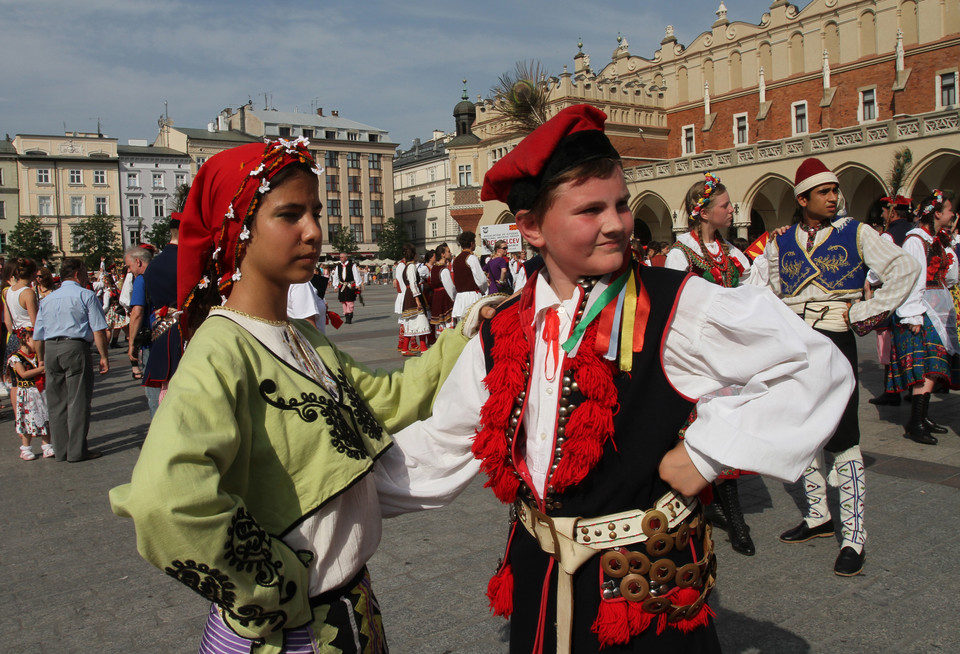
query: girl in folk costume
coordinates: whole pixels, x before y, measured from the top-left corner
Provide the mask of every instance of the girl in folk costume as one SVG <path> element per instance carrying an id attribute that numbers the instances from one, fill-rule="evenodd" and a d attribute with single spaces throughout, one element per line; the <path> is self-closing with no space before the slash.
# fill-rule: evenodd
<path id="1" fill-rule="evenodd" d="M 318 168 L 303 139 L 240 146 L 211 156 L 195 178 L 182 217 L 178 258 L 178 305 L 182 310 L 180 327 L 189 340 L 164 402 L 160 404 L 130 483 L 110 491 L 113 512 L 134 519 L 139 549 L 145 558 L 213 602 L 200 647 L 200 653 L 255 651 L 269 654 L 324 651 L 378 653 L 387 651 L 379 610 L 365 565 L 380 540 L 382 503 L 410 510 L 424 507 L 420 500 L 414 501 L 402 454 L 389 435 L 429 411 L 433 395 L 466 342 L 460 330 L 448 330 L 429 353 L 393 373 L 374 373 L 338 350 L 308 322 L 286 319 L 287 287 L 310 280 L 322 246 Z M 381 477 L 404 480 L 381 492 L 376 488 Z"/>
<path id="2" fill-rule="evenodd" d="M 17 334 L 20 344 L 19 349 L 7 359 L 7 365 L 11 371 L 16 391 L 16 408 L 15 427 L 17 435 L 21 437 L 20 458 L 26 461 L 34 460 L 36 456 L 32 449 L 31 440 L 35 437 L 41 438 L 43 458 L 51 458 L 55 456 L 53 447 L 50 442 L 47 405 L 43 393 L 45 367 L 38 364 L 32 335 L 33 327 L 21 327 Z"/>
<path id="3" fill-rule="evenodd" d="M 905 425 L 905 437 L 924 444 L 938 443 L 935 433 L 946 433 L 946 429 L 928 419 L 928 408 L 935 381 L 940 380 L 955 389 L 960 388 L 960 348 L 957 331 L 957 314 L 948 288 L 958 282 L 957 256 L 952 247 L 951 237 L 955 216 L 951 198 L 941 191 L 936 190 L 919 204 L 919 226 L 908 233 L 902 248 L 921 263 L 924 269 L 907 301 L 897 309 L 898 323 L 894 329 L 890 364 L 886 381 L 886 392 L 898 393 L 910 388 L 912 405 L 910 421 Z"/>
<path id="4" fill-rule="evenodd" d="M 116 285 L 112 272 L 107 271 L 102 278 L 104 283 L 103 298 L 103 302 L 106 320 L 111 334 L 110 343 L 111 347 L 119 347 L 118 339 L 120 335 L 129 324 L 129 318 L 126 314 L 119 301 L 120 292 Z"/>
<path id="5" fill-rule="evenodd" d="M 430 284 L 433 290 L 431 298 L 430 313 L 430 322 L 438 336 L 445 329 L 453 326 L 452 313 L 456 292 L 450 271 L 450 248 L 445 242 L 436 248 L 435 263 L 430 272 Z"/>
<path id="6" fill-rule="evenodd" d="M 429 444 L 422 452 L 405 451 L 412 477 L 455 491 L 470 479 L 449 476 L 476 470 L 475 457 L 496 497 L 515 508 L 506 555 L 487 589 L 494 612 L 510 617 L 511 652 L 714 652 L 720 649 L 705 600 L 716 579 L 710 532 L 696 497 L 724 466 L 750 469 L 784 479 L 796 479 L 833 429 L 853 386 L 849 366 L 825 340 L 817 337 L 767 292 L 751 288 L 731 290 L 672 270 L 645 267 L 631 257 L 632 214 L 619 156 L 603 132 L 605 114 L 588 105 L 565 108 L 531 134 L 487 172 L 480 198 L 507 203 L 526 242 L 540 251 L 540 267 L 533 264 L 522 292 L 505 301 L 466 348 L 440 392 L 431 417 L 396 434 Z M 743 393 L 709 401 L 681 443 L 676 437 L 698 397 L 737 383 Z M 782 422 L 774 437 L 768 432 L 773 417 Z"/>
<path id="7" fill-rule="evenodd" d="M 409 342 L 409 337 L 405 338 L 404 330 L 403 307 L 406 290 L 406 284 L 404 272 L 406 265 L 402 259 L 396 265 L 393 272 L 394 276 L 394 287 L 397 293 L 394 306 L 394 313 L 398 315 L 399 334 L 398 339 L 398 352 L 403 353 L 407 350 L 407 346 Z"/>
<path id="8" fill-rule="evenodd" d="M 720 230 L 731 226 L 734 210 L 728 192 L 718 177 L 706 172 L 704 181 L 694 183 L 685 196 L 685 207 L 691 222 L 691 229 L 682 235 L 668 252 L 665 264 L 667 268 L 692 272 L 711 282 L 730 288 L 738 286 L 750 270 L 749 260 L 742 252 L 722 238 Z M 722 510 L 720 523 L 728 532 L 732 548 L 743 555 L 754 555 L 755 547 L 741 509 L 737 481 L 741 474 L 740 470 L 724 468 L 714 483 L 715 495 Z M 696 419 L 696 409 L 690 419 Z"/>
<path id="9" fill-rule="evenodd" d="M 403 272 L 405 287 L 401 314 L 403 333 L 401 345 L 401 353 L 405 356 L 414 356 L 427 350 L 430 331 L 430 323 L 427 313 L 427 308 L 416 263 L 416 248 L 411 244 L 406 242 L 403 246 L 404 257 L 403 262 L 405 266 Z"/>

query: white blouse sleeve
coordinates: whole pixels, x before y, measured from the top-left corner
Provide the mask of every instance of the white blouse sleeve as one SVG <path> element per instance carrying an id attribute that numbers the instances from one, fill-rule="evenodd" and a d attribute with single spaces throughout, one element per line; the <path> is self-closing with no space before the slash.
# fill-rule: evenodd
<path id="1" fill-rule="evenodd" d="M 840 351 L 825 337 L 817 333 L 767 290 L 751 286 L 728 289 L 691 277 L 678 300 L 676 314 L 664 341 L 663 366 L 668 379 L 679 393 L 693 399 L 734 387 L 737 393 L 714 396 L 698 405 L 698 417 L 686 431 L 684 444 L 699 472 L 712 481 L 724 466 L 750 470 L 784 480 L 796 480 L 836 428 L 855 384 L 852 369 Z"/>
<path id="2" fill-rule="evenodd" d="M 689 271 L 689 263 L 686 256 L 679 247 L 674 247 L 669 250 L 666 256 L 664 267 L 675 270 L 685 271 Z"/>
<path id="3" fill-rule="evenodd" d="M 489 395 L 481 382 L 486 374 L 480 339 L 475 337 L 465 347 L 438 394 L 430 418 L 414 423 L 393 435 L 394 445 L 379 460 L 374 470 L 382 515 L 388 517 L 408 512 L 443 506 L 452 502 L 479 472 L 480 461 L 473 457 L 471 447 L 480 419 L 480 410 Z"/>
<path id="4" fill-rule="evenodd" d="M 486 292 L 488 285 L 488 281 L 486 275 L 483 271 L 478 259 L 474 256 L 470 256 L 466 258 L 469 268 L 470 268 L 477 286 L 482 292 Z"/>
<path id="5" fill-rule="evenodd" d="M 926 283 L 926 254 L 921 237 L 917 236 L 907 237 L 904 242 L 902 249 L 915 260 L 921 264 L 921 272 L 915 280 L 912 288 L 906 300 L 896 311 L 901 324 L 912 325 L 922 325 L 924 312 L 926 308 L 923 302 L 923 294 Z"/>
<path id="6" fill-rule="evenodd" d="M 452 301 L 456 298 L 456 289 L 449 269 L 445 268 L 440 272 L 440 279 L 444 289 Z"/>

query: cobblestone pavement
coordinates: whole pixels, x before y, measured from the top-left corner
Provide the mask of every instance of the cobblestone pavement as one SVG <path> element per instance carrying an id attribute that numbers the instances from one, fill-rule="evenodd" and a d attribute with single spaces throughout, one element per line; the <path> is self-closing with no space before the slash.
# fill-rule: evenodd
<path id="1" fill-rule="evenodd" d="M 918 445 L 900 437 L 909 406 L 877 409 L 866 401 L 881 388 L 873 337 L 860 339 L 862 446 L 867 456 L 867 560 L 863 575 L 843 579 L 831 574 L 838 544 L 826 538 L 795 546 L 778 543 L 777 534 L 799 522 L 797 487 L 752 476 L 741 482 L 744 507 L 759 552 L 752 558 L 733 553 L 724 534 L 716 533 L 720 580 L 712 600 L 721 639 L 726 652 L 913 652 L 956 651 L 960 638 L 960 607 L 950 574 L 960 539 L 960 394 L 938 395 L 931 404 L 931 416 L 952 429 L 936 447 Z M 19 460 L 9 407 L 1 412 L 0 432 L 7 445 L 0 453 L 0 512 L 4 519 L 0 550 L 0 653 L 195 653 L 207 603 L 139 558 L 131 523 L 110 514 L 106 491 L 128 480 L 147 429 L 148 415 L 142 391 L 130 378 L 120 350 L 113 350 L 114 372 L 97 380 L 90 443 L 106 456 L 79 464 Z M 502 552 L 508 515 L 477 479 L 450 508 L 386 520 L 382 545 L 370 565 L 393 653 L 506 653 L 507 622 L 489 615 L 483 590 Z M 391 286 L 369 288 L 366 306 L 357 306 L 355 323 L 332 333 L 332 339 L 358 359 L 374 367 L 398 367 Z"/>

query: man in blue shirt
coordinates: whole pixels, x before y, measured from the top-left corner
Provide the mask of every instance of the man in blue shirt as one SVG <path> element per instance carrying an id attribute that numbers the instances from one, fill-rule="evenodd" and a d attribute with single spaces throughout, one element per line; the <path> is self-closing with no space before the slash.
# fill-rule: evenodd
<path id="1" fill-rule="evenodd" d="M 151 302 L 146 289 L 146 272 L 153 258 L 153 251 L 145 246 L 141 245 L 128 248 L 124 254 L 124 261 L 128 270 L 134 277 L 130 305 L 130 337 L 128 349 L 128 355 L 133 371 L 133 378 L 143 379 L 143 369 L 147 367 L 150 354 L 151 338 L 148 334 L 152 326 L 149 306 Z M 160 387 L 146 386 L 144 390 L 151 416 L 156 412 L 159 402 Z"/>
<path id="2" fill-rule="evenodd" d="M 95 343 L 99 356 L 99 373 L 104 376 L 109 370 L 106 329 L 107 325 L 100 301 L 93 292 L 85 288 L 88 281 L 87 272 L 81 258 L 66 258 L 60 268 L 62 285 L 41 301 L 35 325 L 34 338 L 38 343 L 38 360 L 46 366 L 46 394 L 49 410 L 49 423 L 51 439 L 58 461 L 76 462 L 99 458 L 103 453 L 88 449 L 87 444 L 94 379 L 92 369 L 90 342 Z"/>

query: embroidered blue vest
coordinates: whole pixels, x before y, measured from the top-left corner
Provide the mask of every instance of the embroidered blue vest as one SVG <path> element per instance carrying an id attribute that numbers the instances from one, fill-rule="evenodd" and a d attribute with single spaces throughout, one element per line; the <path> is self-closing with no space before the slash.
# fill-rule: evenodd
<path id="1" fill-rule="evenodd" d="M 858 231 L 862 224 L 858 221 L 850 219 L 839 226 L 830 226 L 827 238 L 809 253 L 798 242 L 799 224 L 778 238 L 781 294 L 785 297 L 794 296 L 811 283 L 828 293 L 843 293 L 861 290 L 865 282 L 867 271 L 858 239 Z"/>

